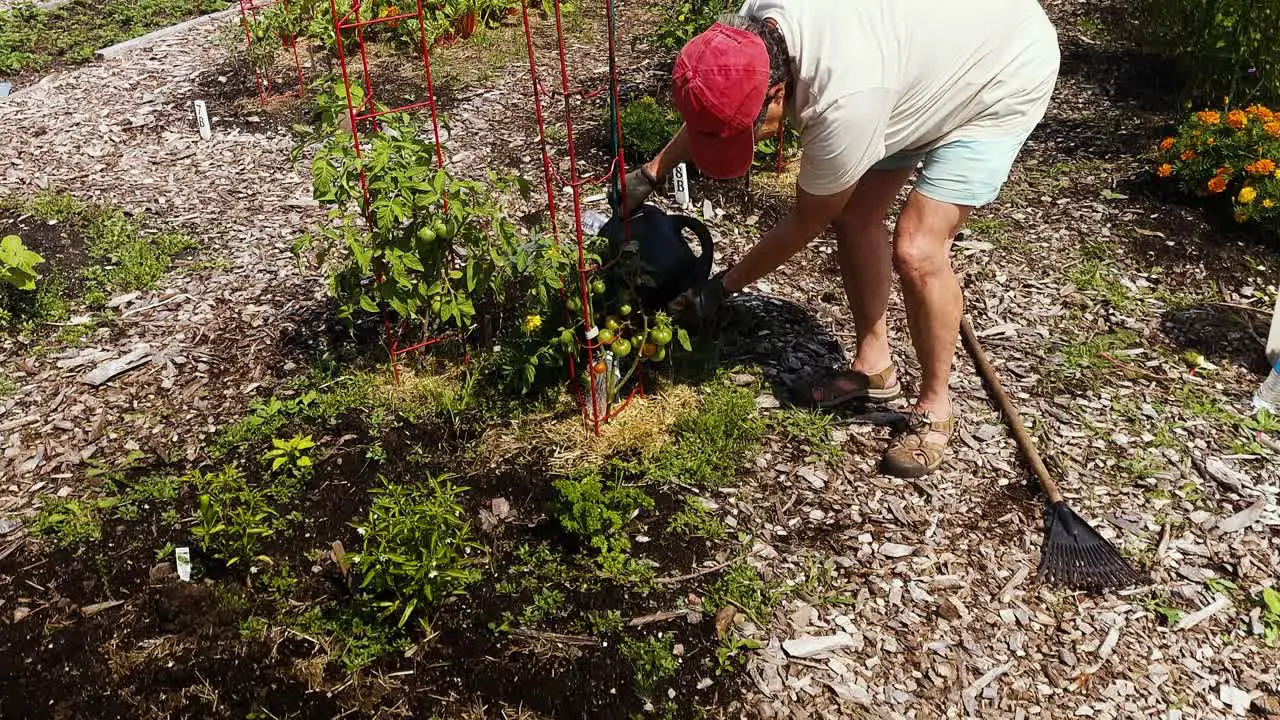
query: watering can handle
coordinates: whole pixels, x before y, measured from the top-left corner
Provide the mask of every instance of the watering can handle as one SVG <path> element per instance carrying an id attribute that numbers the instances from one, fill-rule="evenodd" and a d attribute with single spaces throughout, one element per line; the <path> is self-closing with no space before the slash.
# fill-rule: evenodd
<path id="1" fill-rule="evenodd" d="M 678 228 L 691 230 L 699 239 L 701 246 L 701 252 L 698 258 L 700 277 L 704 279 L 709 278 L 712 266 L 714 250 L 712 237 L 707 227 L 698 219 L 690 216 L 678 215 L 672 217 L 672 221 Z"/>

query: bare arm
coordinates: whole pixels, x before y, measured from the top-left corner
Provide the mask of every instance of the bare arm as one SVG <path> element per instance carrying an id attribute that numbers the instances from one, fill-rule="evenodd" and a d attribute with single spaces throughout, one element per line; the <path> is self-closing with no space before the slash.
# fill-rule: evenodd
<path id="1" fill-rule="evenodd" d="M 836 194 L 823 196 L 812 195 L 798 188 L 796 201 L 788 215 L 762 236 L 760 240 L 742 260 L 735 264 L 723 279 L 725 290 L 737 292 L 773 271 L 806 246 L 829 226 L 845 205 L 853 191 L 851 187 Z"/>
<path id="2" fill-rule="evenodd" d="M 686 128 L 683 124 L 680 129 L 662 150 L 649 162 L 644 165 L 644 169 L 655 177 L 660 179 L 673 170 L 679 163 L 688 161 L 691 156 Z"/>

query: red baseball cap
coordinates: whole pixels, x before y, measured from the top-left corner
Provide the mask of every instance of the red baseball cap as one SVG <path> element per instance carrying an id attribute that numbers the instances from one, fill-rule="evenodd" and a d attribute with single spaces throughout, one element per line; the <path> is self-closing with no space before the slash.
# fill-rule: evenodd
<path id="1" fill-rule="evenodd" d="M 754 156 L 755 137 L 754 126 L 767 94 L 770 68 L 767 50 L 762 40 L 753 33 L 717 22 L 687 43 L 678 56 L 673 71 L 673 102 L 687 126 L 693 160 L 703 174 L 716 179 L 728 179 L 742 176 L 749 170 Z"/>

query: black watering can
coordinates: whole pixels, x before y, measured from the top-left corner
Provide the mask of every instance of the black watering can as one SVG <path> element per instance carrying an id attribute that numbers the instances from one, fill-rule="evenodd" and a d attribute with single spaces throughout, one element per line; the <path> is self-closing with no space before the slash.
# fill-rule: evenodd
<path id="1" fill-rule="evenodd" d="M 670 215 L 654 205 L 645 204 L 625 221 L 616 213 L 597 233 L 609 241 L 609 251 L 604 261 L 612 263 L 608 270 L 615 280 L 609 284 L 617 288 L 619 281 L 631 281 L 623 275 L 638 270 L 640 277 L 634 290 L 643 308 L 651 312 L 661 310 L 683 293 L 697 286 L 709 278 L 713 259 L 713 240 L 707 227 L 698 219 L 682 215 Z M 700 242 L 700 254 L 695 256 L 683 234 L 686 229 L 692 232 Z"/>

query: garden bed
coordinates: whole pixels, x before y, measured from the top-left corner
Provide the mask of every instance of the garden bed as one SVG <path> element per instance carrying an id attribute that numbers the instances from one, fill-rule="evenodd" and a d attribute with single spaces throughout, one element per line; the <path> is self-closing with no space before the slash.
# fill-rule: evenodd
<path id="1" fill-rule="evenodd" d="M 101 2 L 86 0 L 73 0 L 49 9 L 39 9 L 31 5 L 17 5 L 7 10 L 0 10 L 0 80 L 10 81 L 18 88 L 32 84 L 41 76 L 52 71 L 85 63 L 91 60 L 95 51 L 195 17 L 228 8 L 227 0 L 147 0 L 140 2 L 125 0 L 108 0 Z"/>

